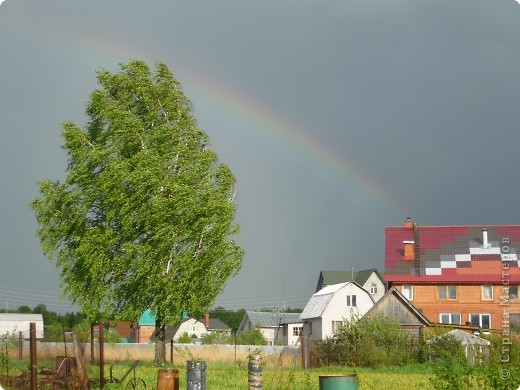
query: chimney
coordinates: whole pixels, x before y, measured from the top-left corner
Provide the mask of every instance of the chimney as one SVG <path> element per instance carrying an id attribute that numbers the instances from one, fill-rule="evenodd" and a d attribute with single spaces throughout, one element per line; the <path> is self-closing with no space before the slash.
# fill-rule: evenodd
<path id="1" fill-rule="evenodd" d="M 404 260 L 415 260 L 415 242 L 413 241 L 403 241 L 404 249 Z"/>
<path id="2" fill-rule="evenodd" d="M 404 225 L 405 228 L 413 228 L 414 226 L 413 219 L 412 221 L 411 217 L 407 217 L 405 220 Z"/>
<path id="3" fill-rule="evenodd" d="M 209 329 L 209 321 L 210 323 L 209 319 L 210 321 L 209 313 L 206 313 L 205 316 L 205 325 L 206 329 Z"/>
<path id="4" fill-rule="evenodd" d="M 483 238 L 483 248 L 487 248 L 489 247 L 488 236 L 487 228 L 483 228 L 482 230 Z"/>

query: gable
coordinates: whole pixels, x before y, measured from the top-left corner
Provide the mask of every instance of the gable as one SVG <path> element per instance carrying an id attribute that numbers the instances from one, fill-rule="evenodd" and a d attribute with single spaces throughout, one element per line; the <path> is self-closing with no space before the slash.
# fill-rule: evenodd
<path id="1" fill-rule="evenodd" d="M 383 279 L 377 270 L 378 269 L 373 268 L 373 269 L 362 270 L 357 272 L 349 271 L 320 271 L 320 275 L 316 289 L 316 292 L 320 291 L 323 288 L 330 285 L 333 285 L 350 281 L 354 281 L 361 286 L 363 286 L 374 272 L 383 284 Z"/>
<path id="2" fill-rule="evenodd" d="M 392 287 L 365 315 L 383 315 L 387 317 L 392 318 L 398 321 L 400 325 L 429 325 L 427 318 L 418 311 L 399 291 Z"/>
<path id="3" fill-rule="evenodd" d="M 301 320 L 305 320 L 322 317 L 332 303 L 335 308 L 338 304 L 338 296 L 341 296 L 341 301 L 348 294 L 363 296 L 367 299 L 358 299 L 359 304 L 364 301 L 368 302 L 370 306 L 373 305 L 374 301 L 371 295 L 359 285 L 355 282 L 350 281 L 350 282 L 336 284 L 327 286 L 322 289 L 313 295 L 309 300 L 300 316 Z"/>
<path id="4" fill-rule="evenodd" d="M 155 326 L 156 324 L 155 316 L 152 315 L 150 309 L 147 309 L 141 316 L 138 322 L 139 326 Z"/>

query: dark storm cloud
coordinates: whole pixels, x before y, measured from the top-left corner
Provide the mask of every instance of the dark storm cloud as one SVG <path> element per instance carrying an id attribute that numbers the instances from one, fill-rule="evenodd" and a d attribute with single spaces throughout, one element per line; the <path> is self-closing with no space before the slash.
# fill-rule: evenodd
<path id="1" fill-rule="evenodd" d="M 238 222 L 243 226 L 239 241 L 246 251 L 243 268 L 217 302 L 231 308 L 281 305 L 283 292 L 290 306 L 303 306 L 315 286 L 319 269 L 383 268 L 384 226 L 400 224 L 410 214 L 420 224 L 486 224 L 517 223 L 516 202 L 519 191 L 516 175 L 516 150 L 519 143 L 517 97 L 520 88 L 519 67 L 520 6 L 514 1 L 300 1 L 261 1 L 123 2 L 79 1 L 75 2 L 8 0 L 0 8 L 0 126 L 2 137 L 0 148 L 1 206 L 0 242 L 2 263 L 9 270 L 0 274 L 0 285 L 32 290 L 57 291 L 56 273 L 41 255 L 33 216 L 27 205 L 36 194 L 36 182 L 41 178 L 62 179 L 66 163 L 60 140 L 60 121 L 71 120 L 82 125 L 84 104 L 95 84 L 95 71 L 101 67 L 115 70 L 117 62 L 139 57 L 150 62 L 153 56 L 167 62 L 192 98 L 199 126 L 209 134 L 220 159 L 230 165 L 238 180 Z M 381 189 L 380 195 L 360 184 L 347 174 L 340 175 L 311 149 L 303 152 L 296 139 L 285 140 L 277 135 L 285 130 L 265 117 L 253 118 L 230 106 L 223 91 L 214 90 L 211 99 L 196 87 L 200 75 L 233 89 L 269 113 L 286 119 L 302 137 L 307 136 Z"/>

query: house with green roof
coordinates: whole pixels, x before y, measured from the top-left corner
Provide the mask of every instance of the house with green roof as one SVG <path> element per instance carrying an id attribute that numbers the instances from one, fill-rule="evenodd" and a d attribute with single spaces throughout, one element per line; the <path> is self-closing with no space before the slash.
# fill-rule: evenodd
<path id="1" fill-rule="evenodd" d="M 385 295 L 386 290 L 384 280 L 382 276 L 376 268 L 369 269 L 355 272 L 353 271 L 336 271 L 322 270 L 320 273 L 315 293 L 325 288 L 324 287 L 341 283 L 352 281 L 359 285 L 369 293 L 376 302 Z"/>

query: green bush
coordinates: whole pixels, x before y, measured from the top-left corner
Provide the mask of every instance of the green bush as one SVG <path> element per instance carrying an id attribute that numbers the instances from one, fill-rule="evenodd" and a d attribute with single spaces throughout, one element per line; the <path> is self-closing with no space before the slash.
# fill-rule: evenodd
<path id="1" fill-rule="evenodd" d="M 486 338 L 491 342 L 488 355 L 483 359 L 483 363 L 477 368 L 476 373 L 484 388 L 490 388 L 500 390 L 518 389 L 520 386 L 520 340 L 518 335 L 497 335 Z"/>
<path id="2" fill-rule="evenodd" d="M 446 334 L 431 339 L 429 343 L 430 358 L 433 363 L 433 375 L 431 378 L 431 382 L 436 389 L 447 390 L 456 390 L 469 389 L 471 374 L 471 370 L 465 355 L 463 347 L 460 341 L 451 334 Z"/>
<path id="3" fill-rule="evenodd" d="M 233 344 L 234 342 L 234 338 L 231 334 L 230 332 L 222 331 L 216 331 L 207 334 L 203 337 L 202 338 L 203 343 L 206 344 Z"/>
<path id="4" fill-rule="evenodd" d="M 267 343 L 263 335 L 259 329 L 255 328 L 256 329 L 252 329 L 238 333 L 236 339 L 236 345 L 266 345 Z"/>
<path id="5" fill-rule="evenodd" d="M 176 340 L 175 341 L 176 343 L 187 344 L 189 344 L 193 342 L 193 338 L 186 332 L 185 332 Z"/>
<path id="6" fill-rule="evenodd" d="M 329 365 L 334 364 L 364 367 L 377 367 L 393 365 L 402 365 L 416 360 L 417 349 L 413 344 L 410 334 L 402 330 L 397 321 L 384 316 L 366 316 L 359 319 L 355 319 L 344 323 L 337 333 L 336 337 L 313 345 L 313 362 L 318 365 Z"/>

